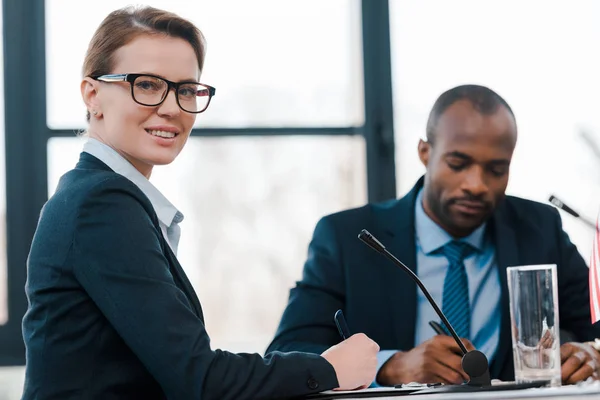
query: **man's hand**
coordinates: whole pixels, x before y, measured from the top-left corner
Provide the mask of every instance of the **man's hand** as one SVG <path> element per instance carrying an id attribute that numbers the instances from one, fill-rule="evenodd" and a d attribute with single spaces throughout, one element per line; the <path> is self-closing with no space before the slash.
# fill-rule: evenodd
<path id="1" fill-rule="evenodd" d="M 591 376 L 595 379 L 598 379 L 598 370 L 600 366 L 600 354 L 588 344 L 580 343 L 570 342 L 562 345 L 560 349 L 561 353 L 561 376 L 563 384 L 573 384 L 577 382 L 585 380 Z"/>
<path id="2" fill-rule="evenodd" d="M 438 335 L 407 352 L 399 352 L 393 355 L 381 368 L 377 377 L 377 382 L 383 385 L 395 385 L 401 383 L 417 382 L 424 383 L 439 383 L 459 384 L 468 379 L 468 375 L 464 372 L 461 365 L 462 353 L 458 345 L 451 336 Z M 474 350 L 473 346 L 467 339 L 461 339 L 467 350 Z"/>

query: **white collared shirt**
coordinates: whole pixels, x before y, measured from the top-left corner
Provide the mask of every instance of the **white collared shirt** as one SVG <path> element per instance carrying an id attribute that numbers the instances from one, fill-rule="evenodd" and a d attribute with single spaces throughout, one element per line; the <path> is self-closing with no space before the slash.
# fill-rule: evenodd
<path id="1" fill-rule="evenodd" d="M 184 216 L 157 188 L 128 161 L 111 147 L 93 138 L 89 138 L 87 142 L 84 144 L 83 151 L 97 158 L 103 162 L 115 172 L 125 177 L 135 184 L 147 197 L 150 201 L 157 215 L 162 233 L 175 255 L 177 254 L 177 249 L 181 233 L 179 223 L 183 220 Z"/>

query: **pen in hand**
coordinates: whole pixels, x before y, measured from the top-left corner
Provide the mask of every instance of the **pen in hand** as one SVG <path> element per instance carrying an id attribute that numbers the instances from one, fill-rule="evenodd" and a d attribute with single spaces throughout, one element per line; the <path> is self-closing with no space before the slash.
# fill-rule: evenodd
<path id="1" fill-rule="evenodd" d="M 438 335 L 446 336 L 450 336 L 450 334 L 443 328 L 441 324 L 435 321 L 431 320 L 430 322 L 429 320 L 429 324 L 436 333 Z M 460 354 L 462 357 L 462 352 Z"/>
<path id="2" fill-rule="evenodd" d="M 348 339 L 351 335 L 347 324 L 342 311 L 341 309 L 335 313 L 334 318 L 336 324 L 339 332 L 343 340 L 344 340 Z"/>
<path id="3" fill-rule="evenodd" d="M 438 335 L 442 335 L 447 336 L 448 334 L 438 322 L 431 320 L 433 321 L 429 321 L 429 324 Z"/>

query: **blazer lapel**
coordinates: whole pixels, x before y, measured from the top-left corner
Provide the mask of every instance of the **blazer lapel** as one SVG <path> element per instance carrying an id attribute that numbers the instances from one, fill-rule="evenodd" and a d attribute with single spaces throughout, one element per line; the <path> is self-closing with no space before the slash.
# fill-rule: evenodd
<path id="1" fill-rule="evenodd" d="M 180 288 L 184 293 L 190 302 L 194 310 L 200 319 L 204 321 L 202 309 L 198 298 L 194 290 L 192 285 L 186 275 L 177 258 L 166 241 L 163 236 L 162 240 L 163 244 L 169 264 L 170 270 Z"/>
<path id="2" fill-rule="evenodd" d="M 512 344 L 510 320 L 509 300 L 506 267 L 519 265 L 519 254 L 518 250 L 516 232 L 513 226 L 509 224 L 510 219 L 508 217 L 506 208 L 501 205 L 495 214 L 492 221 L 495 246 L 496 261 L 501 285 L 501 318 L 500 335 L 498 347 L 495 358 L 490 367 L 492 375 L 498 376 L 506 363 L 512 363 Z"/>
<path id="3" fill-rule="evenodd" d="M 156 213 L 154 212 L 151 218 L 156 228 L 160 234 L 162 249 L 169 263 L 169 268 L 178 286 L 184 293 L 190 302 L 195 312 L 202 321 L 204 321 L 202 309 L 196 294 L 184 271 L 163 235 Z M 91 169 L 102 169 L 112 171 L 107 165 L 92 155 L 85 152 L 81 152 L 76 168 Z M 149 206 L 153 209 L 151 205 Z"/>
<path id="4" fill-rule="evenodd" d="M 414 218 L 414 210 L 416 197 L 423 183 L 422 177 L 409 193 L 401 199 L 394 202 L 389 206 L 383 206 L 375 212 L 377 231 L 372 233 L 385 245 L 387 249 L 415 273 L 417 272 Z M 389 317 L 393 319 L 393 329 L 394 341 L 399 344 L 400 349 L 407 350 L 414 347 L 416 312 L 417 314 L 417 285 L 407 274 L 388 260 L 384 260 L 380 262 L 386 269 L 384 275 L 385 279 L 383 284 L 387 288 L 381 292 L 386 294 L 390 312 Z"/>

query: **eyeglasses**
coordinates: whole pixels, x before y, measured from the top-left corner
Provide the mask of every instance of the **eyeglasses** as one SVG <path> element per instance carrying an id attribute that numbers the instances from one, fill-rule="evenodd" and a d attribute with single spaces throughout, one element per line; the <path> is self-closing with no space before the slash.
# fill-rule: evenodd
<path id="1" fill-rule="evenodd" d="M 107 74 L 109 75 L 93 76 L 91 78 L 97 80 L 110 83 L 117 82 L 129 82 L 131 87 L 131 94 L 134 101 L 140 105 L 149 106 L 157 106 L 163 103 L 166 98 L 168 93 L 171 88 L 175 90 L 177 103 L 182 110 L 189 113 L 201 113 L 207 109 L 213 96 L 217 90 L 213 87 L 193 81 L 173 82 L 157 76 L 145 74 Z"/>

